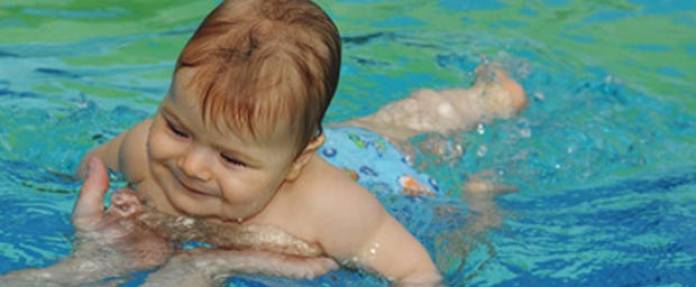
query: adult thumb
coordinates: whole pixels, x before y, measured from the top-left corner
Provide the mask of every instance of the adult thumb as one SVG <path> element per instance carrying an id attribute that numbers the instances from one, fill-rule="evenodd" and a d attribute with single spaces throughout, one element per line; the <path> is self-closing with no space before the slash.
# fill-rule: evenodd
<path id="1" fill-rule="evenodd" d="M 88 174 L 80 190 L 79 196 L 73 211 L 73 225 L 79 230 L 88 231 L 94 229 L 104 216 L 104 196 L 109 187 L 109 180 L 106 168 L 102 161 L 97 157 L 90 157 L 88 164 Z"/>

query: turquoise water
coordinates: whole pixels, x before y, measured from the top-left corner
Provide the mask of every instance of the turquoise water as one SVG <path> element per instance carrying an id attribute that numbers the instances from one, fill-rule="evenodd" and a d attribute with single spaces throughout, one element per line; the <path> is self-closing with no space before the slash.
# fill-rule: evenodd
<path id="1" fill-rule="evenodd" d="M 696 5 L 691 1 L 464 1 L 378 1 L 319 1 L 336 21 L 344 39 L 344 64 L 339 91 L 327 116 L 327 122 L 335 122 L 366 114 L 421 87 L 441 88 L 467 86 L 473 78 L 472 71 L 484 58 L 501 62 L 525 88 L 531 99 L 529 107 L 516 119 L 496 122 L 449 140 L 463 144 L 467 152 L 462 157 L 438 158 L 422 153 L 415 165 L 436 179 L 448 196 L 416 200 L 382 197 L 384 204 L 428 247 L 450 286 L 692 286 L 696 280 L 696 160 Z M 79 183 L 69 175 L 84 152 L 152 114 L 165 91 L 178 50 L 215 1 L 123 1 L 99 4 L 93 1 L 9 1 L 0 2 L 0 196 L 0 274 L 23 268 L 49 265 L 70 253 L 73 230 L 68 221 Z M 459 196 L 459 185 L 471 173 L 484 170 L 497 174 L 501 181 L 517 186 L 520 192 L 498 198 L 503 225 L 474 238 L 460 231 L 475 219 Z M 288 284 L 346 286 L 386 285 L 376 278 L 344 269 L 310 282 L 247 276 L 234 278 L 230 284 L 241 286 L 284 286 Z M 130 285 L 135 285 L 147 274 L 136 274 Z"/>

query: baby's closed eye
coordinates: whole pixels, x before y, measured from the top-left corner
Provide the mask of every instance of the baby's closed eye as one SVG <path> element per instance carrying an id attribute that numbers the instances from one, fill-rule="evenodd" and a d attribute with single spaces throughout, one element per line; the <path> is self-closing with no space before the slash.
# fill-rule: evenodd
<path id="1" fill-rule="evenodd" d="M 233 156 L 224 154 L 225 153 L 221 153 L 220 155 L 225 162 L 232 165 L 237 166 L 245 167 L 248 165 L 242 161 L 238 159 Z"/>
<path id="2" fill-rule="evenodd" d="M 184 130 L 178 127 L 172 122 L 169 120 L 165 119 L 166 124 L 170 131 L 176 135 L 176 136 L 184 138 L 188 138 L 190 136 Z"/>

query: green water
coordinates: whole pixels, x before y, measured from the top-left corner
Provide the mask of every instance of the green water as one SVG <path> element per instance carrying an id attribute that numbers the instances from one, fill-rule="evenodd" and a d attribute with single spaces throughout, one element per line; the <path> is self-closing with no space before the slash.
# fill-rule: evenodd
<path id="1" fill-rule="evenodd" d="M 696 87 L 696 45 L 693 40 L 696 12 L 692 10 L 652 13 L 629 1 L 554 1 L 565 3 L 552 5 L 536 1 L 502 1 L 484 9 L 474 8 L 450 9 L 436 1 L 404 0 L 400 1 L 317 1 L 332 15 L 344 36 L 364 35 L 376 32 L 391 32 L 413 37 L 418 41 L 436 46 L 430 49 L 404 46 L 399 44 L 347 46 L 345 50 L 346 59 L 361 56 L 397 65 L 371 68 L 364 73 L 344 77 L 337 103 L 357 100 L 343 96 L 347 93 L 358 97 L 370 95 L 372 86 L 363 79 L 374 75 L 387 75 L 394 78 L 406 74 L 421 74 L 437 80 L 422 84 L 450 86 L 470 80 L 470 76 L 459 69 L 442 69 L 432 59 L 440 47 L 449 47 L 454 52 L 470 55 L 495 55 L 512 50 L 532 50 L 540 60 L 557 64 L 558 69 L 571 69 L 581 74 L 590 66 L 599 66 L 648 95 L 683 105 L 691 112 L 696 111 L 696 99 L 693 92 Z M 216 1 L 29 1 L 9 0 L 0 5 L 0 46 L 38 44 L 44 47 L 44 56 L 57 60 L 72 69 L 105 69 L 126 65 L 149 67 L 131 74 L 135 85 L 141 80 L 167 81 L 174 60 L 193 28 L 214 5 Z M 91 84 L 69 79 L 32 83 L 31 90 L 59 94 L 68 90 L 78 89 L 99 97 L 140 97 L 137 92 L 110 88 L 108 83 L 115 79 L 112 74 L 92 78 Z M 342 119 L 361 112 L 332 109 L 333 118 Z M 68 50 L 81 44 L 95 49 L 76 52 Z M 386 100 L 402 95 L 387 95 Z"/>

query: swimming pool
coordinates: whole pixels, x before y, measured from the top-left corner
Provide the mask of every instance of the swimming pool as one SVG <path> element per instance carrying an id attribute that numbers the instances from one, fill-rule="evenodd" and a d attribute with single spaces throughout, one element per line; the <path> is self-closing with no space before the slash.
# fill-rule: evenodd
<path id="1" fill-rule="evenodd" d="M 450 196 L 415 200 L 398 197 L 382 197 L 383 203 L 427 245 L 451 286 L 690 286 L 696 282 L 696 126 L 696 5 L 691 1 L 599 1 L 565 0 L 521 1 L 413 0 L 393 1 L 350 0 L 346 1 L 318 1 L 336 20 L 344 40 L 344 64 L 339 91 L 326 122 L 341 121 L 375 111 L 384 104 L 421 87 L 443 88 L 469 85 L 473 70 L 483 57 L 501 62 L 524 86 L 532 101 L 519 118 L 493 123 L 462 135 L 466 153 L 460 158 L 437 159 L 424 154 L 415 164 L 431 175 Z M 199 21 L 217 1 L 127 1 L 106 5 L 84 0 L 27 2 L 11 0 L 0 3 L 0 226 L 0 274 L 25 267 L 49 265 L 70 252 L 72 228 L 68 220 L 79 182 L 68 176 L 84 152 L 153 113 L 161 96 L 166 92 L 174 58 Z M 505 218 L 501 227 L 474 238 L 456 236 L 471 218 L 466 202 L 458 200 L 458 187 L 468 174 L 487 169 L 521 190 L 497 199 Z M 342 270 L 307 283 L 274 278 L 242 276 L 230 281 L 234 286 L 323 286 L 380 286 L 386 283 L 370 276 Z M 136 274 L 128 285 L 135 287 L 146 274 Z M 452 241 L 443 241 L 440 234 L 450 234 Z"/>

